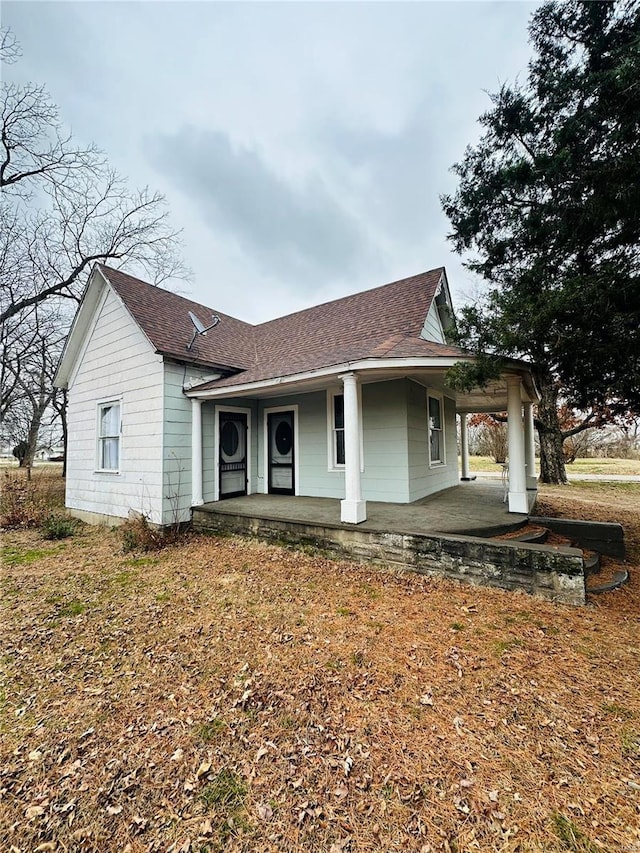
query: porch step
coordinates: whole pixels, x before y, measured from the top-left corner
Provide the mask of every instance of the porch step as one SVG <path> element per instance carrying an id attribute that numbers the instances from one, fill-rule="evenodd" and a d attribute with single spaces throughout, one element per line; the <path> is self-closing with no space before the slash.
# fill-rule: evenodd
<path id="1" fill-rule="evenodd" d="M 583 555 L 583 562 L 585 579 L 592 575 L 600 573 L 601 567 L 601 556 L 599 552 L 582 548 L 578 542 L 568 537 L 557 534 L 553 534 L 551 538 L 551 545 L 572 547 L 582 551 Z M 549 529 L 546 534 L 550 534 Z"/>
<path id="2" fill-rule="evenodd" d="M 599 573 L 601 569 L 601 556 L 598 552 L 592 551 L 584 551 L 584 569 L 586 577 Z"/>
<path id="3" fill-rule="evenodd" d="M 587 586 L 586 590 L 588 594 L 599 594 L 611 591 L 621 587 L 629 581 L 629 573 L 627 569 L 622 569 L 615 572 L 609 581 L 603 584 L 596 586 Z"/>
<path id="4" fill-rule="evenodd" d="M 543 544 L 547 539 L 550 532 L 547 528 L 535 525 L 525 523 L 524 525 L 520 525 L 517 529 L 496 535 L 492 538 L 526 543 Z"/>
<path id="5" fill-rule="evenodd" d="M 549 531 L 547 528 L 541 527 L 530 526 L 525 532 L 513 537 L 516 541 L 541 544 L 547 541 Z"/>
<path id="6" fill-rule="evenodd" d="M 551 532 L 548 528 L 528 523 L 522 530 L 522 532 L 516 531 L 496 538 L 508 539 L 510 541 L 515 541 L 533 544 L 540 544 L 547 543 L 550 548 L 562 546 L 576 548 L 583 551 L 583 559 L 585 579 L 598 574 L 601 569 L 601 555 L 596 551 L 581 549 L 578 543 L 568 537 L 555 534 L 549 539 Z M 598 592 L 603 592 L 616 588 L 626 582 L 629 573 L 624 580 L 616 576 L 615 580 L 594 588 Z"/>

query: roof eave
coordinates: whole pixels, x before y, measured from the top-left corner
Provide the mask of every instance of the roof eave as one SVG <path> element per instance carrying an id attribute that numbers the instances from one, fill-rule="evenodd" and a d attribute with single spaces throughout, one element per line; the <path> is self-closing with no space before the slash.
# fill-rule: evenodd
<path id="1" fill-rule="evenodd" d="M 155 352 L 164 359 L 178 364 L 210 369 L 222 374 L 224 378 L 244 372 L 248 368 L 230 365 L 203 359 L 191 358 L 187 356 L 183 356 L 172 351 L 156 349 Z"/>
<path id="2" fill-rule="evenodd" d="M 196 386 L 190 389 L 186 396 L 204 399 L 212 399 L 279 387 L 295 386 L 306 381 L 326 377 L 336 377 L 343 373 L 350 372 L 387 369 L 447 369 L 459 361 L 473 361 L 472 357 L 459 356 L 443 357 L 389 358 L 361 359 L 345 362 L 298 373 L 224 386 L 217 388 L 200 388 Z"/>

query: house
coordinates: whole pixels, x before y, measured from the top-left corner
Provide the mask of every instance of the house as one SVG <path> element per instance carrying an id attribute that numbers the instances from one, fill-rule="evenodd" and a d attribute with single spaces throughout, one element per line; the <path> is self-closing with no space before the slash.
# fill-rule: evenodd
<path id="1" fill-rule="evenodd" d="M 467 395 L 447 387 L 447 369 L 472 356 L 445 340 L 454 318 L 445 269 L 439 268 L 253 326 L 103 265 L 95 265 L 70 332 L 55 381 L 69 392 L 66 506 L 76 515 L 90 521 L 118 521 L 134 510 L 147 514 L 152 522 L 165 525 L 190 519 L 192 507 L 234 496 L 257 493 L 340 498 L 341 521 L 352 526 L 366 519 L 368 500 L 406 504 L 458 484 L 456 417 L 460 418 L 463 478 L 467 477 L 466 412 L 508 410 L 510 459 L 508 509 L 517 513 L 528 512 L 528 490 L 535 488 L 532 405 L 538 398 L 530 367 L 520 360 L 507 362 L 501 380 Z"/>

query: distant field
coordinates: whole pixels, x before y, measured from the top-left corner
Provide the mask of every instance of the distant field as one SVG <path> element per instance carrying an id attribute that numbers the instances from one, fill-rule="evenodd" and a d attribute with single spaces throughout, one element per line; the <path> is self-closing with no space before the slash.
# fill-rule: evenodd
<path id="1" fill-rule="evenodd" d="M 572 474 L 625 475 L 633 475 L 640 476 L 640 460 L 605 458 L 578 459 L 573 463 L 567 465 L 567 473 L 570 479 Z M 495 472 L 501 470 L 501 466 L 495 463 L 492 457 L 480 456 L 470 456 L 470 469 L 474 472 Z"/>

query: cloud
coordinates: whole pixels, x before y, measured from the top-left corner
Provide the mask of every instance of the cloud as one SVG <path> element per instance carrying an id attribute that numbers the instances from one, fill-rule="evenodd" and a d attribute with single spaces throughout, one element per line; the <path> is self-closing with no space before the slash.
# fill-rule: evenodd
<path id="1" fill-rule="evenodd" d="M 78 142 L 97 141 L 113 165 L 136 186 L 149 185 L 166 193 L 176 227 L 184 229 L 185 257 L 196 273 L 192 297 L 229 313 L 258 320 L 446 263 L 452 286 L 467 289 L 469 277 L 444 238 L 449 229 L 437 196 L 456 187 L 449 169 L 478 134 L 476 118 L 488 105 L 483 89 L 492 90 L 525 69 L 529 56 L 524 25 L 535 3 L 180 3 L 28 2 L 4 0 L 3 23 L 13 26 L 25 52 L 22 60 L 9 70 L 14 77 L 46 83 Z"/>
<path id="2" fill-rule="evenodd" d="M 331 274 L 343 275 L 355 269 L 368 252 L 367 240 L 358 222 L 333 196 L 322 178 L 316 175 L 297 185 L 279 175 L 257 151 L 241 145 L 234 145 L 224 132 L 185 127 L 175 134 L 158 136 L 152 142 L 150 155 L 154 165 L 197 205 L 210 228 L 216 231 L 223 229 L 234 237 L 246 251 L 260 258 L 261 263 L 269 266 L 271 273 L 287 276 L 302 276 L 314 279 Z"/>
<path id="3" fill-rule="evenodd" d="M 325 147 L 327 160 L 338 165 L 341 185 L 351 184 L 354 192 L 365 205 L 364 213 L 381 232 L 403 245 L 425 239 L 425 234 L 439 217 L 438 185 L 434 185 L 434 175 L 447 170 L 446 145 L 437 121 L 433 120 L 426 104 L 419 104 L 405 120 L 392 130 L 357 125 L 324 123 L 317 142 Z"/>

